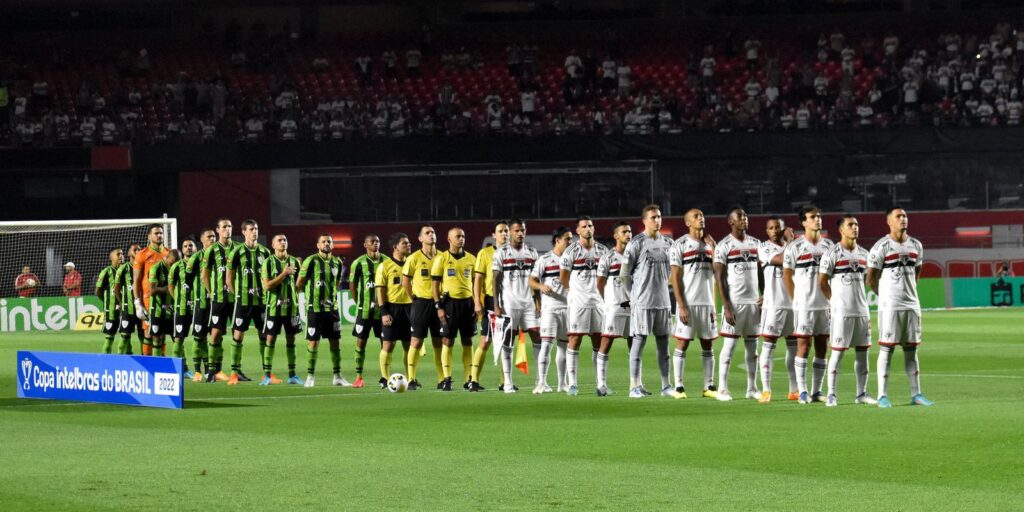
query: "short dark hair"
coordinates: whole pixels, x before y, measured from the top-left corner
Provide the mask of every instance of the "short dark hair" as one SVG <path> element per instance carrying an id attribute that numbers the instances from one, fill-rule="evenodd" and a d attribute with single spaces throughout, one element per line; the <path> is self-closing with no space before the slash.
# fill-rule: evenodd
<path id="1" fill-rule="evenodd" d="M 278 237 L 284 237 L 286 240 L 288 236 L 283 233 L 276 233 L 270 237 L 270 241 L 272 244 L 274 240 Z"/>
<path id="2" fill-rule="evenodd" d="M 821 212 L 820 208 L 812 204 L 806 204 L 797 210 L 798 218 L 801 223 L 806 219 L 808 214 L 816 212 L 820 214 Z"/>
<path id="3" fill-rule="evenodd" d="M 148 234 L 152 233 L 154 229 L 158 229 L 158 228 L 162 230 L 165 227 L 161 224 L 157 223 L 153 223 L 148 226 L 147 230 L 147 234 Z"/>
<path id="4" fill-rule="evenodd" d="M 777 221 L 781 223 L 785 221 L 779 216 L 774 214 L 769 216 L 766 220 L 766 222 L 769 221 Z"/>
<path id="5" fill-rule="evenodd" d="M 899 205 L 894 205 L 889 208 L 886 212 L 886 217 L 887 217 L 892 214 L 895 210 L 904 210 L 906 209 Z"/>
<path id="6" fill-rule="evenodd" d="M 590 217 L 586 215 L 581 215 L 576 218 L 576 226 L 578 226 L 581 221 L 592 221 L 591 217 Z"/>
<path id="7" fill-rule="evenodd" d="M 433 229 L 433 225 L 426 223 L 420 225 L 417 231 L 417 235 L 421 234 L 425 228 L 429 228 Z"/>
<path id="8" fill-rule="evenodd" d="M 380 238 L 377 234 L 373 233 L 366 233 L 368 234 L 364 235 L 363 242 L 364 242 L 371 238 Z"/>
<path id="9" fill-rule="evenodd" d="M 253 219 L 245 219 L 241 224 L 241 230 L 244 231 L 248 228 L 253 227 L 258 225 L 258 223 Z"/>
<path id="10" fill-rule="evenodd" d="M 325 238 L 323 237 L 331 238 L 333 241 L 333 236 L 329 233 L 327 233 L 325 232 L 318 235 L 317 240 L 319 241 L 320 238 Z"/>
<path id="11" fill-rule="evenodd" d="M 395 232 L 390 235 L 389 240 L 389 246 L 392 251 L 400 244 L 402 239 L 408 239 L 408 235 L 403 232 Z"/>
<path id="12" fill-rule="evenodd" d="M 742 205 L 736 204 L 734 204 L 734 205 L 730 207 L 727 213 L 727 217 L 730 216 L 739 211 L 744 211 L 745 213 L 745 209 Z"/>
<path id="13" fill-rule="evenodd" d="M 552 236 L 552 244 L 553 244 L 566 233 L 571 232 L 570 228 L 564 226 L 560 226 L 553 231 Z"/>
<path id="14" fill-rule="evenodd" d="M 522 226 L 526 226 L 526 222 L 521 219 L 517 218 L 513 218 L 508 221 L 508 225 L 511 229 L 512 226 L 517 224 Z"/>
<path id="15" fill-rule="evenodd" d="M 847 219 L 852 218 L 857 218 L 854 214 L 846 212 L 845 212 L 840 215 L 840 216 L 836 223 L 837 229 L 841 227 L 845 222 Z"/>
<path id="16" fill-rule="evenodd" d="M 630 227 L 629 223 L 625 221 L 619 221 L 613 226 L 612 231 L 613 237 L 616 232 L 617 232 L 619 228 L 625 226 Z"/>
<path id="17" fill-rule="evenodd" d="M 214 228 L 204 228 L 204 229 L 200 231 L 200 238 L 202 238 L 207 232 L 212 233 L 216 236 L 216 229 Z"/>
<path id="18" fill-rule="evenodd" d="M 509 221 L 502 219 L 495 221 L 495 222 L 493 226 L 492 233 L 497 231 L 500 225 L 504 225 L 509 226 Z"/>
<path id="19" fill-rule="evenodd" d="M 231 219 L 227 217 L 221 216 L 223 217 L 218 217 L 215 223 L 215 227 L 219 227 L 220 223 L 224 221 L 231 222 Z"/>
<path id="20" fill-rule="evenodd" d="M 660 206 L 656 204 L 648 204 L 642 209 L 642 213 L 641 218 L 646 218 L 647 213 L 651 211 L 657 210 L 660 211 Z"/>
<path id="21" fill-rule="evenodd" d="M 188 236 L 186 236 L 182 241 L 182 243 L 189 241 L 193 242 L 194 243 L 196 242 L 195 238 L 190 235 Z"/>
<path id="22" fill-rule="evenodd" d="M 114 247 L 108 251 L 108 255 L 111 254 L 112 254 L 116 251 L 122 250 L 122 249 L 118 247 Z"/>

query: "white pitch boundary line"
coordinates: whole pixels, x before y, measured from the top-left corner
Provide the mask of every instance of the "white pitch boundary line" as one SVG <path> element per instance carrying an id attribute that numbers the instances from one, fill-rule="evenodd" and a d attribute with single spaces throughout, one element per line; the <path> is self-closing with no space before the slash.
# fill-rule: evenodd
<path id="1" fill-rule="evenodd" d="M 1024 379 L 1024 376 L 1006 375 L 969 374 L 957 374 L 935 373 L 926 373 L 922 373 L 922 377 L 943 377 L 966 378 L 979 378 L 1002 379 Z"/>
<path id="2" fill-rule="evenodd" d="M 192 400 L 196 402 L 211 401 L 257 400 L 304 398 L 335 397 L 344 397 L 348 398 L 368 396 L 374 396 L 378 395 L 369 393 L 349 394 L 324 394 L 261 396 L 223 397 L 196 398 L 192 399 L 186 398 L 185 408 L 187 409 L 188 401 Z M 115 404 L 89 402 L 77 402 L 53 401 L 30 399 L 26 399 L 40 402 L 44 402 L 29 407 L 81 406 L 96 405 L 119 405 Z M 27 407 L 19 405 L 6 405 L 0 407 L 0 409 L 9 409 Z"/>

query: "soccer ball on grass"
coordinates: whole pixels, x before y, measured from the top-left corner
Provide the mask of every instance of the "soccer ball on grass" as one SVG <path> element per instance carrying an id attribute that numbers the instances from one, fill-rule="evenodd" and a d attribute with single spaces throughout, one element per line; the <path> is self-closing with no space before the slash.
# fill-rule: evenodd
<path id="1" fill-rule="evenodd" d="M 408 382 L 406 378 L 403 374 L 399 373 L 393 373 L 388 380 L 387 385 L 388 390 L 393 393 L 400 393 L 405 392 L 407 388 Z"/>

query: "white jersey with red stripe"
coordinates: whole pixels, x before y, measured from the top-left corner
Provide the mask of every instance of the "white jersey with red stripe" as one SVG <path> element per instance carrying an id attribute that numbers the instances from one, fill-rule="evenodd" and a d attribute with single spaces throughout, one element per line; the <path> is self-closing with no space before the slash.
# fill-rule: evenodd
<path id="1" fill-rule="evenodd" d="M 533 247 L 525 243 L 518 249 L 513 248 L 511 244 L 506 244 L 495 251 L 492 261 L 492 271 L 502 271 L 502 291 L 500 299 L 500 304 L 503 309 L 513 309 L 520 310 L 534 307 L 533 296 L 533 291 L 529 286 L 528 279 L 538 258 L 538 253 Z"/>
<path id="2" fill-rule="evenodd" d="M 784 288 L 782 265 L 772 265 L 771 262 L 774 257 L 784 252 L 785 246 L 777 244 L 770 240 L 765 240 L 759 245 L 758 256 L 763 269 L 764 282 L 763 309 L 792 309 L 792 300 Z"/>
<path id="3" fill-rule="evenodd" d="M 875 243 L 869 254 L 868 263 L 869 267 L 880 271 L 879 282 L 878 306 L 880 310 L 896 311 L 901 310 L 912 310 L 920 312 L 920 303 L 917 288 L 917 273 L 923 261 L 923 246 L 917 239 L 908 236 L 904 242 L 898 242 L 887 235 Z"/>
<path id="4" fill-rule="evenodd" d="M 619 307 L 624 303 L 630 301 L 629 291 L 623 284 L 620 276 L 622 265 L 625 260 L 625 256 L 613 249 L 604 254 L 600 260 L 598 266 L 598 275 L 606 279 L 603 291 L 604 300 L 603 302 L 605 306 L 615 308 Z"/>
<path id="5" fill-rule="evenodd" d="M 543 284 L 548 286 L 553 290 L 551 295 L 541 293 L 541 305 L 542 311 L 548 311 L 558 309 L 563 309 L 567 307 L 567 301 L 561 281 L 560 276 L 560 264 L 561 256 L 549 251 L 539 257 L 533 268 L 531 275 L 535 277 Z"/>
<path id="6" fill-rule="evenodd" d="M 829 310 L 828 300 L 824 297 L 818 282 L 818 270 L 821 258 L 835 244 L 831 240 L 821 237 L 817 244 L 809 242 L 806 238 L 801 237 L 788 245 L 784 251 L 783 268 L 793 270 L 794 289 L 793 304 L 794 310 L 806 311 Z"/>
<path id="7" fill-rule="evenodd" d="M 595 308 L 601 305 L 602 299 L 597 287 L 597 270 L 600 259 L 608 250 L 604 245 L 594 242 L 590 248 L 585 247 L 579 242 L 573 242 L 563 253 L 560 261 L 561 269 L 569 271 L 570 275 L 569 280 L 568 302 L 570 306 L 584 308 Z"/>
<path id="8" fill-rule="evenodd" d="M 758 283 L 758 248 L 761 242 L 748 234 L 741 241 L 730 234 L 717 243 L 714 251 L 713 262 L 726 266 L 726 276 L 731 298 L 733 304 L 757 304 L 759 296 Z"/>
<path id="9" fill-rule="evenodd" d="M 695 240 L 687 234 L 676 240 L 670 253 L 670 265 L 680 267 L 682 271 L 683 294 L 688 306 L 714 306 L 713 279 L 713 250 L 702 240 Z"/>
<path id="10" fill-rule="evenodd" d="M 836 244 L 820 258 L 819 273 L 829 276 L 832 295 L 831 300 L 831 315 L 833 319 L 851 317 L 868 317 L 869 313 L 865 290 L 865 277 L 868 261 L 868 251 L 856 244 L 852 250 L 847 249 L 841 244 Z"/>

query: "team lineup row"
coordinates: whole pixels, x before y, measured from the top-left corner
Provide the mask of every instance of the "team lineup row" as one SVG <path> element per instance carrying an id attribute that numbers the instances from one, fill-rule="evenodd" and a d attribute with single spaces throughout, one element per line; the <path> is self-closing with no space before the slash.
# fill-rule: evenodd
<path id="1" fill-rule="evenodd" d="M 381 241 L 375 234 L 364 237 L 365 253 L 350 266 L 350 292 L 356 303 L 356 380 L 351 385 L 341 374 L 340 317 L 335 297 L 342 267 L 329 234 L 318 237 L 317 252 L 301 261 L 288 253 L 288 238 L 280 234 L 271 237 L 272 250 L 258 243 L 259 227 L 254 220 L 242 222 L 243 243 L 232 242 L 232 222 L 224 217 L 200 235 L 201 251 L 192 240 L 184 240 L 180 251 L 164 248 L 161 226 L 150 226 L 147 248 L 129 247 L 130 265 L 124 265 L 121 249 L 110 251 L 111 265 L 100 274 L 96 291 L 105 303 L 104 352 L 112 352 L 115 334 L 122 333 L 118 352 L 131 353 L 130 333 L 141 332 L 143 354 L 164 354 L 166 335 L 172 338 L 174 356 L 184 358 L 184 339 L 191 333 L 194 339 L 192 380 L 233 384 L 251 380 L 241 371 L 242 345 L 247 329 L 256 324 L 264 373 L 261 386 L 282 383 L 272 372 L 276 341 L 284 330 L 289 383 L 313 387 L 320 338 L 328 339 L 335 385 L 362 387 L 366 343 L 371 334 L 382 340 L 379 356 L 382 389 L 387 384 L 394 349 L 401 341 L 410 390 L 418 389 L 417 366 L 430 336 L 439 390 L 452 391 L 454 342 L 461 343 L 465 390 L 481 392 L 480 375 L 491 341 L 501 365 L 499 390 L 514 394 L 512 351 L 514 335 L 521 331 L 530 335 L 537 369 L 533 393 L 556 391 L 547 384 L 552 348 L 556 347 L 557 391 L 578 395 L 579 352 L 584 336 L 591 338 L 598 396 L 608 396 L 607 371 L 610 348 L 615 338 L 625 338 L 629 346 L 630 398 L 649 396 L 642 379 L 642 355 L 648 336 L 654 336 L 664 397 L 685 398 L 684 373 L 688 345 L 695 339 L 702 345 L 703 397 L 732 400 L 728 385 L 734 347 L 743 337 L 746 352 L 747 398 L 770 403 L 774 352 L 778 339 L 786 339 L 790 400 L 836 405 L 839 366 L 846 349 L 855 348 L 856 402 L 891 407 L 887 389 L 890 362 L 895 345 L 903 348 L 912 404 L 932 405 L 921 393 L 917 357 L 922 330 L 916 282 L 922 258 L 921 244 L 907 234 L 907 212 L 893 207 L 886 217 L 891 232 L 867 250 L 858 245 L 859 227 L 856 217 L 844 214 L 839 221 L 839 244 L 821 236 L 821 211 L 809 204 L 798 213 L 805 234 L 797 239 L 780 217 L 769 218 L 764 242 L 748 234 L 748 218 L 741 207 L 729 211 L 730 234 L 716 242 L 705 230 L 703 213 L 695 208 L 684 214 L 688 233 L 675 240 L 661 234 L 661 212 L 656 204 L 642 210 L 643 231 L 634 236 L 627 221 L 613 227 L 614 248 L 596 242 L 590 217 L 578 217 L 575 228 L 561 227 L 552 234 L 552 250 L 542 255 L 526 242 L 526 222 L 516 219 L 494 223 L 493 242 L 474 255 L 465 250 L 466 236 L 460 227 L 448 230 L 448 251 L 438 251 L 435 229 L 423 224 L 416 235 L 421 247 L 413 253 L 409 236 L 398 232 L 389 237 L 390 258 L 381 253 Z M 867 394 L 871 334 L 865 286 L 879 295 L 878 400 Z M 305 315 L 308 366 L 304 382 L 296 374 L 296 336 L 302 333 L 302 311 Z M 230 322 L 232 348 L 231 375 L 223 373 L 223 338 Z M 723 337 L 715 386 L 713 340 Z M 814 351 L 810 387 L 805 376 L 811 347 Z M 715 284 L 722 302 L 720 327 L 715 308 Z M 677 340 L 670 355 L 669 334 Z M 479 321 L 480 343 L 473 347 Z M 758 355 L 756 338 L 764 339 Z M 827 393 L 821 392 L 827 372 Z"/>

